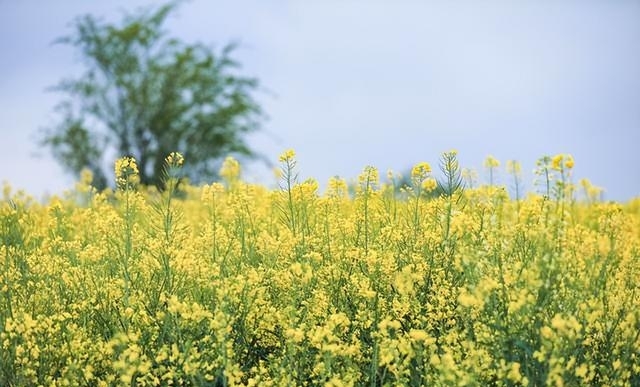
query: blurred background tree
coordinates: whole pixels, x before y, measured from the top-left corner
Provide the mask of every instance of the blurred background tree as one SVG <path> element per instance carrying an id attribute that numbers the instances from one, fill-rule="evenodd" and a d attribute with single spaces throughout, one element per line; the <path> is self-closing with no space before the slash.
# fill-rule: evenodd
<path id="1" fill-rule="evenodd" d="M 184 173 L 194 182 L 215 178 L 220 159 L 230 153 L 238 157 L 256 158 L 257 154 L 249 147 L 245 139 L 247 134 L 258 129 L 264 116 L 260 107 L 252 96 L 258 85 L 257 79 L 238 75 L 239 63 L 231 57 L 235 44 L 227 44 L 218 54 L 203 44 L 188 44 L 167 35 L 162 25 L 180 2 L 172 2 L 162 6 L 125 14 L 119 25 L 108 24 L 90 15 L 81 16 L 73 22 L 73 34 L 60 38 L 58 42 L 71 45 L 79 50 L 88 70 L 78 78 L 63 80 L 53 89 L 66 95 L 55 109 L 62 117 L 59 123 L 42 131 L 41 144 L 49 147 L 55 157 L 67 171 L 78 175 L 83 168 L 89 168 L 94 173 L 94 184 L 99 190 L 107 187 L 111 179 L 113 160 L 124 155 L 135 157 L 139 164 L 141 184 L 161 186 L 163 159 L 172 151 L 180 151 L 186 159 Z"/>

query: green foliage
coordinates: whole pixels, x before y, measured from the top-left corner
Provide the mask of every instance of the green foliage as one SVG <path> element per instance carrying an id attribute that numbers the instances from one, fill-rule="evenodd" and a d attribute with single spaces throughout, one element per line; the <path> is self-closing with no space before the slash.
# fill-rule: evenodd
<path id="1" fill-rule="evenodd" d="M 238 75 L 239 64 L 232 57 L 236 44 L 225 45 L 219 53 L 202 44 L 187 44 L 167 35 L 162 25 L 179 3 L 172 2 L 157 8 L 126 15 L 119 25 L 109 24 L 88 14 L 73 22 L 74 33 L 57 41 L 77 48 L 87 67 L 86 72 L 77 78 L 63 80 L 53 89 L 66 95 L 56 111 L 63 117 L 58 124 L 43 131 L 40 143 L 50 148 L 55 158 L 70 172 L 78 175 L 83 168 L 89 168 L 94 174 L 94 185 L 99 189 L 107 187 L 108 166 L 113 165 L 109 158 L 114 154 L 134 156 L 139 163 L 141 184 L 161 186 L 164 156 L 173 151 L 179 151 L 190 161 L 183 173 L 194 182 L 216 177 L 219 159 L 229 153 L 246 157 L 256 157 L 243 138 L 259 128 L 263 113 L 252 95 L 259 84 L 256 79 Z"/>
<path id="2" fill-rule="evenodd" d="M 438 180 L 438 191 L 440 195 L 447 198 L 451 198 L 457 195 L 460 196 L 464 187 L 464 182 L 462 178 L 462 173 L 457 156 L 457 151 L 451 151 L 445 152 L 441 155 L 440 165 L 440 169 L 444 176 L 443 180 Z"/>

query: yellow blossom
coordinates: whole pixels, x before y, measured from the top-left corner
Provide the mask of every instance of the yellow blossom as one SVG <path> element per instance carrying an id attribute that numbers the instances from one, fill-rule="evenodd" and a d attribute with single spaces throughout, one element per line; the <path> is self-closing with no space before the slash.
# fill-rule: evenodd
<path id="1" fill-rule="evenodd" d="M 172 152 L 166 157 L 165 161 L 169 166 L 174 167 L 178 167 L 182 166 L 184 162 L 184 158 L 182 154 L 178 152 Z"/>
<path id="2" fill-rule="evenodd" d="M 497 159 L 490 155 L 488 155 L 484 162 L 484 166 L 487 168 L 494 168 L 499 167 L 500 163 Z"/>
<path id="3" fill-rule="evenodd" d="M 436 189 L 437 187 L 437 183 L 436 179 L 432 178 L 426 178 L 422 183 L 422 190 L 426 192 L 430 192 Z"/>
<path id="4" fill-rule="evenodd" d="M 570 155 L 566 155 L 565 164 L 565 165 L 567 169 L 572 169 L 574 166 L 574 160 L 572 156 Z"/>
<path id="5" fill-rule="evenodd" d="M 557 170 L 561 170 L 562 166 L 563 158 L 564 160 L 564 155 L 562 154 L 557 154 L 559 155 L 555 155 L 551 160 L 551 165 L 552 169 Z"/>
<path id="6" fill-rule="evenodd" d="M 429 163 L 425 162 L 420 162 L 413 166 L 412 170 L 411 171 L 411 176 L 412 180 L 420 182 L 424 180 L 431 172 L 431 167 Z"/>
<path id="7" fill-rule="evenodd" d="M 228 156 L 224 160 L 219 172 L 220 176 L 224 178 L 229 182 L 234 182 L 239 178 L 241 170 L 240 164 L 237 160 L 230 156 Z"/>
<path id="8" fill-rule="evenodd" d="M 279 157 L 279 161 L 282 162 L 287 162 L 291 161 L 295 159 L 295 151 L 292 149 L 287 149 L 289 150 L 285 150 Z"/>

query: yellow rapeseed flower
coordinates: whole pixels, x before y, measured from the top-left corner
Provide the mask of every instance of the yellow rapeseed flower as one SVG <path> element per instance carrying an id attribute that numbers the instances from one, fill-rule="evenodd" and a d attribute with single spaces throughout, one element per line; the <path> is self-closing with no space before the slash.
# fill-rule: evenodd
<path id="1" fill-rule="evenodd" d="M 506 165 L 507 173 L 512 174 L 516 174 L 516 175 L 521 173 L 521 165 L 518 161 L 514 160 L 507 160 Z"/>
<path id="2" fill-rule="evenodd" d="M 522 376 L 520 372 L 520 363 L 516 362 L 512 362 L 510 366 L 508 371 L 507 378 L 514 382 L 519 382 L 522 378 Z"/>
<path id="3" fill-rule="evenodd" d="M 166 158 L 165 160 L 166 164 L 172 167 L 178 167 L 182 166 L 184 162 L 184 158 L 182 154 L 178 152 L 171 152 Z"/>
<path id="4" fill-rule="evenodd" d="M 421 163 L 417 163 L 412 169 L 411 172 L 411 176 L 412 180 L 420 182 L 425 179 L 432 170 L 430 164 L 426 162 L 419 162 Z"/>
<path id="5" fill-rule="evenodd" d="M 125 178 L 132 175 L 136 175 L 139 173 L 136 161 L 133 157 L 127 157 L 123 157 L 115 161 L 115 172 L 116 178 Z"/>
<path id="6" fill-rule="evenodd" d="M 484 162 L 484 166 L 487 168 L 494 168 L 499 167 L 500 164 L 498 160 L 491 155 L 487 156 Z"/>
<path id="7" fill-rule="evenodd" d="M 292 149 L 287 149 L 289 150 L 285 150 L 279 157 L 279 161 L 282 162 L 287 162 L 293 160 L 295 157 L 295 151 Z"/>
<path id="8" fill-rule="evenodd" d="M 587 364 L 583 363 L 575 369 L 575 372 L 574 372 L 577 377 L 580 378 L 584 379 L 587 375 L 589 369 L 588 368 Z"/>
<path id="9" fill-rule="evenodd" d="M 139 182 L 139 172 L 137 164 L 134 158 L 127 156 L 116 160 L 114 170 L 115 168 L 116 183 L 118 188 L 123 189 L 128 189 L 132 187 Z"/>
<path id="10" fill-rule="evenodd" d="M 80 181 L 83 185 L 87 185 L 87 186 L 91 184 L 93 180 L 93 173 L 90 169 L 86 168 L 83 168 L 80 174 Z"/>
<path id="11" fill-rule="evenodd" d="M 426 192 L 430 192 L 436 189 L 437 187 L 437 183 L 436 179 L 432 178 L 426 178 L 422 183 L 422 190 Z"/>
<path id="12" fill-rule="evenodd" d="M 224 160 L 219 172 L 220 176 L 224 178 L 228 182 L 234 182 L 240 177 L 241 169 L 239 162 L 231 156 L 227 156 Z"/>
<path id="13" fill-rule="evenodd" d="M 566 168 L 571 169 L 574 167 L 574 160 L 572 156 L 571 155 L 567 155 L 566 157 L 565 164 Z"/>
<path id="14" fill-rule="evenodd" d="M 555 155 L 551 160 L 551 165 L 552 169 L 557 170 L 561 170 L 564 156 L 563 154 L 557 154 L 559 155 Z"/>

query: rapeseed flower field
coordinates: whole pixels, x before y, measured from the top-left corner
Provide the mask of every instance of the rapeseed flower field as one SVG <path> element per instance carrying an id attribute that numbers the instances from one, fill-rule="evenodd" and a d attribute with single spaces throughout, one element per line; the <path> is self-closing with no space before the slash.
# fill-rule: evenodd
<path id="1" fill-rule="evenodd" d="M 536 165 L 536 193 L 522 193 L 521 166 L 513 160 L 505 164 L 511 192 L 495 182 L 501 163 L 491 156 L 485 163 L 490 177 L 487 185 L 480 185 L 459 165 L 456 151 L 442 154 L 438 173 L 427 163 L 418 163 L 404 180 L 392 172 L 383 183 L 376 168 L 367 166 L 354 184 L 334 177 L 323 193 L 315 180 L 300 181 L 294 151 L 281 154 L 277 188 L 242 182 L 239 162 L 228 158 L 221 169 L 222 181 L 196 188 L 181 179 L 182 156 L 176 153 L 167 156 L 163 191 L 139 186 L 135 159 L 124 158 L 115 163 L 115 191 L 96 192 L 91 186 L 91 173 L 84 173 L 74 190 L 42 203 L 6 185 L 0 207 L 0 386 L 381 386 L 640 386 L 640 198 L 626 203 L 602 203 L 597 189 L 587 181 L 573 182 L 574 159 L 567 154 L 541 158 Z"/>

